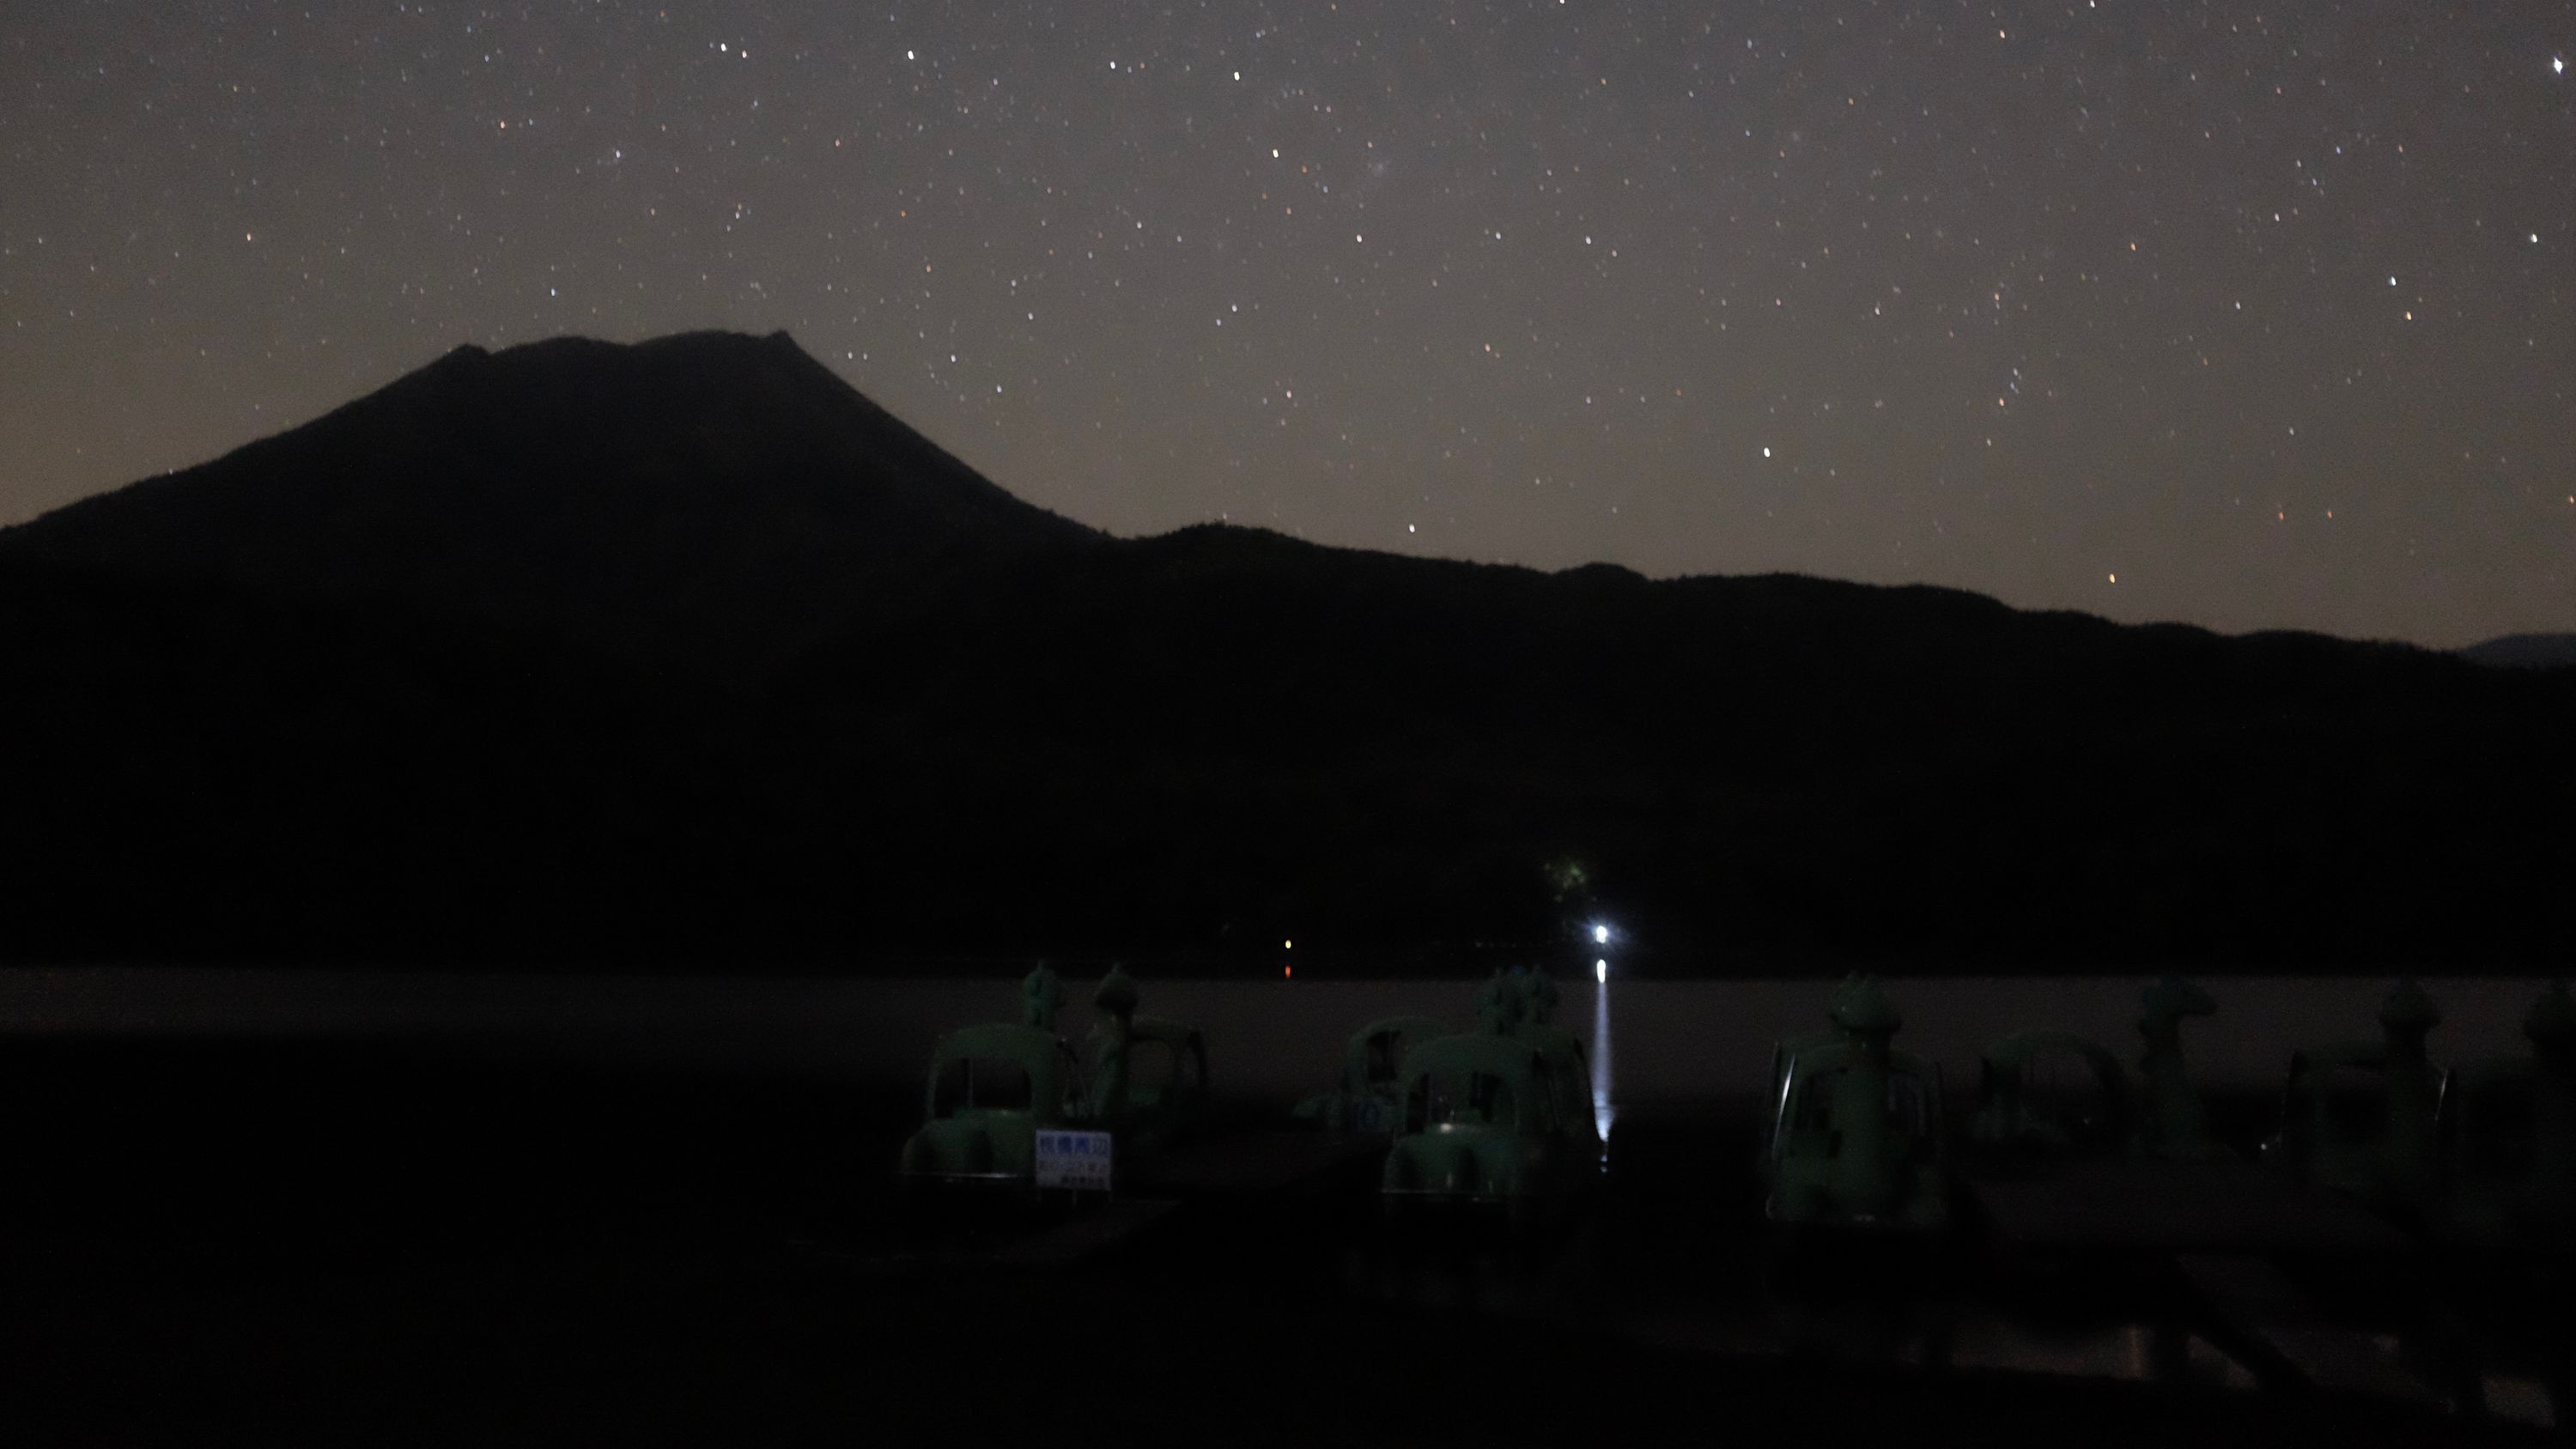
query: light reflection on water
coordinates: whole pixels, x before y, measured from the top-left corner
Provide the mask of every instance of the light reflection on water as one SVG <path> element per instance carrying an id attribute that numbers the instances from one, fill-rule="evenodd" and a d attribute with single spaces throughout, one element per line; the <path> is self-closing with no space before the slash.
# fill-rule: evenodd
<path id="1" fill-rule="evenodd" d="M 1594 994 L 1593 1038 L 1591 1048 L 1591 1089 L 1598 1134 L 1605 1147 L 1609 1140 L 1615 1112 L 1612 1095 L 1613 1075 L 1610 997 L 1606 970 L 1599 974 Z"/>

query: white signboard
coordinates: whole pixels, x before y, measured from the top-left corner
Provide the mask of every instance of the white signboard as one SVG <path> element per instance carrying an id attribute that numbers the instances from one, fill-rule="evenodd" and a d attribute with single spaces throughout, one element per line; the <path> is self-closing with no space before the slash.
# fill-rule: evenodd
<path id="1" fill-rule="evenodd" d="M 1039 1188 L 1060 1188 L 1107 1192 L 1111 1189 L 1112 1137 L 1108 1132 L 1041 1129 L 1035 1135 L 1034 1185 Z"/>

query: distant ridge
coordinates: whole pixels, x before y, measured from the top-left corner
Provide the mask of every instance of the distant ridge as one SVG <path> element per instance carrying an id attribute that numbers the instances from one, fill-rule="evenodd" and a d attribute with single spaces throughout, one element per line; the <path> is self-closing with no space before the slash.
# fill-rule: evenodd
<path id="1" fill-rule="evenodd" d="M 2497 667 L 2536 669 L 2576 667 L 2576 633 L 2539 633 L 2502 636 L 2460 649 L 2458 654 L 2477 663 Z"/>
<path id="2" fill-rule="evenodd" d="M 1299 981 L 1352 966 L 1435 971 L 1481 952 L 1590 970 L 1576 933 L 1597 916 L 1618 923 L 1625 971 L 1712 975 L 1814 970 L 2562 970 L 2575 956 L 2574 670 L 2485 668 L 2461 655 L 2284 631 L 2240 636 L 2011 607 L 1971 592 L 1784 576 L 1649 579 L 1608 564 L 1555 571 L 1339 549 L 1224 524 L 1117 540 L 1017 500 L 866 400 L 784 338 L 699 334 L 624 347 L 572 338 L 494 353 L 465 347 L 305 427 L 0 534 L 0 757 L 15 767 L 0 813 L 0 960 L 141 959 L 916 970 L 927 957 L 1090 954 L 1276 977 L 1276 943 L 1296 939 Z"/>
<path id="3" fill-rule="evenodd" d="M 294 599 L 377 599 L 564 638 L 623 657 L 738 678 L 754 677 L 918 577 L 956 564 L 1098 542 L 1097 532 L 1014 498 L 851 388 L 780 332 L 765 338 L 697 332 L 626 346 L 570 337 L 491 352 L 469 345 L 315 421 L 205 464 L 82 501 L 0 534 L 0 554 L 163 581 L 217 581 Z"/>

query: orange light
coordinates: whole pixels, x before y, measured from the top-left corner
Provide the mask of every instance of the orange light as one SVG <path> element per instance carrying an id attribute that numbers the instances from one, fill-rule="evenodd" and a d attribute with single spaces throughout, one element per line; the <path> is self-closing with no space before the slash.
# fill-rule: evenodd
<path id="1" fill-rule="evenodd" d="M 1293 967 L 1283 965 L 1283 979 L 1288 979 L 1293 977 Z"/>

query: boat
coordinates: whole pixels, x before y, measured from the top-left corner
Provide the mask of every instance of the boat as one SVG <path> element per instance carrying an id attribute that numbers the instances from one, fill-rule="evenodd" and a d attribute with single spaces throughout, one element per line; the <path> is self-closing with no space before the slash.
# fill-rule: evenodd
<path id="1" fill-rule="evenodd" d="M 1429 1017 L 1395 1016 L 1368 1022 L 1352 1033 L 1346 1044 L 1338 1086 L 1331 1091 L 1305 1099 L 1296 1106 L 1294 1116 L 1334 1131 L 1367 1136 L 1392 1135 L 1401 1117 L 1399 1074 L 1406 1051 L 1413 1045 L 1452 1034 L 1451 1026 Z"/>
<path id="2" fill-rule="evenodd" d="M 1118 1149 L 1131 1160 L 1159 1152 L 1202 1126 L 1208 1109 L 1209 1079 L 1206 1049 L 1200 1031 L 1174 1020 L 1137 1014 L 1139 995 L 1136 982 L 1121 966 L 1113 965 L 1094 994 L 1099 1021 L 1085 1042 L 1083 1057 L 1090 1084 L 1089 1120 L 1115 1138 Z"/>
<path id="3" fill-rule="evenodd" d="M 1409 1049 L 1401 1070 L 1405 1115 L 1388 1151 L 1381 1179 L 1381 1196 L 1391 1217 L 1443 1208 L 1498 1207 L 1518 1226 L 1560 1217 L 1599 1178 L 1600 1164 L 1586 1114 L 1559 1099 L 1553 1074 L 1541 1050 L 1515 1035 L 1480 1032 L 1443 1037 Z"/>
<path id="4" fill-rule="evenodd" d="M 1516 1227 L 1561 1220 L 1600 1179 L 1603 1155 L 1581 1040 L 1544 1019 L 1554 1004 L 1553 982 L 1526 969 L 1496 973 L 1479 994 L 1479 1030 L 1422 1041 L 1406 1049 L 1397 1077 L 1402 1112 L 1381 1175 L 1381 1195 L 1389 1216 L 1422 1215 L 1449 1208 L 1499 1208 Z"/>
<path id="5" fill-rule="evenodd" d="M 2205 991 L 2183 977 L 2167 975 L 2143 989 L 2138 1027 L 2142 1040 L 2141 1082 L 2135 1126 L 2137 1151 L 2144 1156 L 2178 1160 L 2223 1161 L 2237 1156 L 2211 1134 L 2204 1104 L 2191 1082 L 2182 1043 L 2181 1024 L 2187 1019 L 2215 1015 L 2216 1003 Z"/>
<path id="6" fill-rule="evenodd" d="M 2454 1069 L 2436 1133 L 2445 1180 L 2444 1230 L 2451 1239 L 2469 1247 L 2500 1250 L 2541 1249 L 2563 1258 L 2576 1254 L 2576 1006 L 2564 981 L 2553 983 L 2525 1016 L 2521 1031 L 2531 1044 L 2530 1055 L 2473 1062 Z"/>
<path id="7" fill-rule="evenodd" d="M 1831 1225 L 1930 1231 L 1947 1226 L 1950 1216 L 1942 1078 L 1937 1065 L 1892 1049 L 1903 1020 L 1873 978 L 1854 976 L 1838 989 L 1828 1011 L 1833 1031 L 1782 1043 L 1774 1049 L 1765 1143 L 1759 1167 L 1766 1184 L 1765 1216 L 1778 1225 Z"/>
<path id="8" fill-rule="evenodd" d="M 1035 1184 L 1039 1135 L 1090 1129 L 1093 1112 L 1084 1072 L 1070 1046 L 1052 1028 L 1061 1000 L 1061 985 L 1053 972 L 1041 965 L 1022 982 L 1023 1014 L 1019 1021 L 968 1026 L 944 1034 L 935 1045 L 925 1095 L 923 1124 L 902 1146 L 897 1174 L 910 1187 L 938 1184 L 1025 1188 Z"/>
<path id="9" fill-rule="evenodd" d="M 1553 979 L 1544 972 L 1519 966 L 1496 972 L 1478 994 L 1478 1017 L 1481 1030 L 1518 1037 L 1539 1051 L 1555 1102 L 1569 1118 L 1569 1128 L 1586 1138 L 1596 1157 L 1604 1152 L 1593 1093 L 1589 1055 L 1581 1036 L 1552 1022 L 1560 995 Z"/>
<path id="10" fill-rule="evenodd" d="M 2108 1049 L 2088 1038 L 2065 1031 L 2035 1030 L 2006 1037 L 1981 1052 L 1978 1103 L 1969 1134 L 1973 1142 L 1988 1153 L 2023 1159 L 2125 1154 L 2134 1148 L 2136 1110 L 2133 1089 L 2124 1067 Z"/>
<path id="11" fill-rule="evenodd" d="M 2378 1012 L 2381 1040 L 2326 1043 L 2295 1050 L 2287 1067 L 2278 1132 L 2261 1146 L 2262 1161 L 2285 1168 L 2308 1183 L 2344 1192 L 2417 1222 L 2436 1211 L 2442 1176 L 2437 1129 L 2449 1085 L 2449 1073 L 2430 1060 L 2426 1039 L 2442 1018 L 2430 996 L 2411 979 L 2396 983 Z"/>
<path id="12" fill-rule="evenodd" d="M 964 1027 L 942 1036 L 933 1053 L 922 1126 L 901 1148 L 898 1175 L 909 1184 L 981 1184 L 999 1188 L 1063 1187 L 1106 1190 L 1115 1164 L 1149 1157 L 1195 1130 L 1205 1119 L 1208 1100 L 1207 1054 L 1200 1032 L 1179 1022 L 1137 1014 L 1137 983 L 1122 967 L 1112 966 L 1093 996 L 1102 1018 L 1079 1054 L 1054 1031 L 1064 991 L 1056 973 L 1041 965 L 1023 981 L 1021 1020 Z"/>

